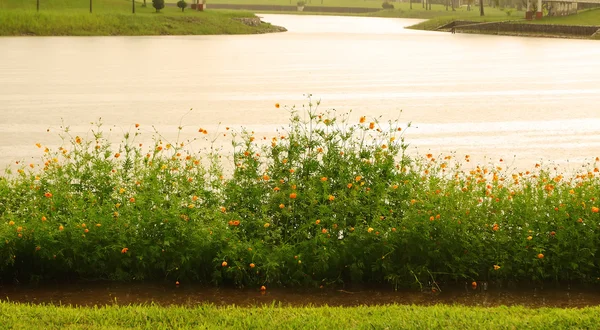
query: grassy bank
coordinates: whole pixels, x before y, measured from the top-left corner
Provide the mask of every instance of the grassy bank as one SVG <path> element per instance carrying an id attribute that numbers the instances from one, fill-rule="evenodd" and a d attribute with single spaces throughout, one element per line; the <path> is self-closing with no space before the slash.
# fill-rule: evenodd
<path id="1" fill-rule="evenodd" d="M 446 328 L 477 329 L 577 329 L 595 328 L 599 322 L 600 308 L 596 307 L 576 309 L 507 307 L 483 308 L 439 305 L 426 307 L 397 305 L 364 307 L 287 307 L 268 306 L 247 308 L 203 306 L 195 308 L 147 306 L 113 306 L 94 308 L 19 304 L 0 302 L 0 324 L 11 329 L 54 329 L 58 328 L 81 329 L 147 328 L 158 329 L 183 329 L 192 328 L 215 329 L 263 329 L 267 328 L 286 329 L 440 329 Z"/>
<path id="2" fill-rule="evenodd" d="M 218 34 L 247 34 L 273 32 L 280 29 L 265 23 L 255 27 L 246 25 L 235 19 L 255 17 L 252 13 L 240 11 L 223 11 L 215 10 L 200 12 L 189 10 L 182 12 L 179 8 L 169 6 L 156 13 L 149 0 L 147 7 L 142 7 L 140 2 L 136 4 L 136 14 L 131 14 L 132 6 L 131 2 L 120 0 L 95 0 L 93 7 L 93 14 L 89 14 L 89 2 L 68 0 L 54 2 L 42 0 L 40 12 L 35 11 L 35 1 L 26 2 L 13 0 L 8 0 L 0 2 L 0 36 L 18 36 L 25 35 L 48 36 L 64 36 L 68 35 L 79 36 L 126 35 L 195 35 Z"/>
<path id="3" fill-rule="evenodd" d="M 582 11 L 575 15 L 564 16 L 554 17 L 550 17 L 546 16 L 539 20 L 526 21 L 532 24 L 546 24 L 565 25 L 569 25 L 600 26 L 600 8 L 597 9 L 593 9 Z"/>
<path id="4" fill-rule="evenodd" d="M 494 14 L 483 16 L 485 17 L 475 16 L 462 16 L 458 15 L 448 16 L 442 16 L 436 17 L 409 27 L 411 29 L 435 31 L 440 27 L 457 20 L 464 20 L 478 22 L 512 21 L 516 23 L 521 23 L 543 25 L 562 25 L 585 26 L 600 26 L 600 9 L 589 9 L 591 10 L 582 11 L 576 15 L 556 17 L 545 17 L 542 19 L 529 21 L 522 18 L 524 13 L 517 12 L 510 17 Z M 508 35 L 514 35 L 569 38 L 585 38 L 585 36 L 577 36 L 561 33 L 546 32 L 546 33 L 519 31 L 521 32 L 508 32 L 501 32 L 501 34 Z M 473 29 L 468 33 L 485 33 L 498 34 L 494 31 L 488 31 Z M 600 39 L 600 36 L 595 36 L 596 39 Z"/>
<path id="5" fill-rule="evenodd" d="M 375 118 L 353 118 L 313 108 L 303 111 L 281 109 L 283 115 L 289 110 L 290 126 L 276 134 L 280 137 L 267 141 L 249 131 L 227 128 L 212 133 L 196 127 L 187 128 L 198 132 L 197 140 L 232 139 L 234 154 L 230 157 L 217 150 L 193 151 L 186 141 L 166 141 L 157 134 L 155 145 L 139 145 L 135 138 L 148 130 L 132 125 L 117 150 L 104 139 L 101 127 L 93 128 L 87 136 L 73 136 L 64 131 L 64 145 L 58 150 L 47 149 L 40 143 L 41 162 L 20 165 L 17 171 L 0 178 L 0 243 L 0 275 L 3 279 L 38 280 L 64 278 L 83 278 L 119 280 L 167 279 L 252 287 L 264 285 L 313 287 L 351 283 L 384 283 L 398 287 L 427 287 L 431 281 L 482 280 L 502 282 L 517 281 L 573 281 L 597 283 L 600 276 L 600 181 L 598 157 L 582 172 L 563 174 L 539 164 L 527 172 L 512 172 L 501 159 L 495 164 L 471 164 L 468 156 L 438 155 L 410 158 L 405 155 L 404 127 L 395 122 L 380 122 Z"/>

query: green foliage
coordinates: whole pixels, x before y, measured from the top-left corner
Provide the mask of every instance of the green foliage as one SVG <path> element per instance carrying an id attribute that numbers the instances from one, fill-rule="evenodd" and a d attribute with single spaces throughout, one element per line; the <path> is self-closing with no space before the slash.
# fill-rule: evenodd
<path id="1" fill-rule="evenodd" d="M 391 3 L 387 1 L 384 1 L 382 4 L 382 8 L 385 9 L 394 9 L 394 5 Z"/>
<path id="2" fill-rule="evenodd" d="M 96 308 L 46 305 L 30 305 L 0 302 L 0 324 L 10 329 L 120 329 L 124 328 L 145 329 L 261 329 L 269 328 L 284 329 L 385 329 L 553 329 L 596 329 L 600 307 L 589 307 L 578 309 L 544 308 L 533 309 L 520 306 L 508 307 L 499 307 L 447 306 L 443 305 L 427 306 L 408 306 L 402 305 L 343 307 L 283 307 L 275 305 L 258 307 L 218 307 L 207 305 L 186 308 L 178 306 L 161 307 L 156 305 L 140 306 L 105 306 Z"/>
<path id="3" fill-rule="evenodd" d="M 161 12 L 159 11 L 165 7 L 165 1 L 163 0 L 152 0 L 152 4 L 153 6 L 156 10 L 156 12 Z"/>
<path id="4" fill-rule="evenodd" d="M 177 7 L 182 9 L 182 13 L 187 6 L 188 6 L 187 2 L 183 1 L 185 0 L 181 0 L 177 2 Z"/>
<path id="5" fill-rule="evenodd" d="M 164 279 L 186 279 L 206 283 L 256 287 L 260 285 L 313 286 L 347 283 L 390 283 L 396 286 L 419 286 L 430 281 L 478 280 L 497 281 L 577 281 L 595 283 L 600 275 L 598 252 L 600 232 L 598 164 L 591 164 L 589 170 L 568 176 L 540 167 L 528 172 L 510 172 L 502 165 L 471 165 L 468 156 L 461 162 L 452 155 L 407 157 L 404 130 L 396 121 L 382 122 L 329 111 L 322 111 L 312 102 L 304 109 L 289 108 L 290 124 L 270 141 L 257 139 L 251 131 L 228 129 L 224 132 L 232 137 L 232 156 L 213 150 L 193 153 L 185 141 L 166 142 L 159 134 L 150 149 L 137 143 L 139 128 L 125 134 L 118 150 L 114 150 L 98 124 L 89 139 L 64 133 L 64 147 L 45 151 L 41 168 L 23 166 L 0 180 L 0 276 L 4 279 L 53 279 L 66 277 L 121 280 Z M 198 139 L 207 137 L 201 128 Z"/>

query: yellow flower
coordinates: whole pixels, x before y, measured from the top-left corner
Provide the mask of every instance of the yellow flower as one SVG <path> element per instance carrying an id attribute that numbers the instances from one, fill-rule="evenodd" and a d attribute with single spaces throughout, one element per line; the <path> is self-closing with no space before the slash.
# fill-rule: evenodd
<path id="1" fill-rule="evenodd" d="M 532 240 L 532 236 L 528 236 L 527 239 L 528 240 Z"/>
<path id="2" fill-rule="evenodd" d="M 270 227 L 270 223 L 265 223 L 264 226 L 264 228 L 266 228 Z"/>
<path id="3" fill-rule="evenodd" d="M 11 220 L 9 223 L 10 226 L 12 226 L 16 223 L 15 222 Z"/>
<path id="4" fill-rule="evenodd" d="M 367 231 L 369 232 L 367 233 L 371 233 L 374 229 L 370 227 L 369 227 Z"/>
<path id="5" fill-rule="evenodd" d="M 498 265 L 494 265 L 493 268 L 494 266 L 494 270 L 499 270 L 501 267 Z"/>

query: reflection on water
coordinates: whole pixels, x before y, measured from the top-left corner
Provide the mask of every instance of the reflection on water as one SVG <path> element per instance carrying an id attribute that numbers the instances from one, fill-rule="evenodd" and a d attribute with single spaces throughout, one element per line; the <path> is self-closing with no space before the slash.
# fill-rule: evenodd
<path id="1" fill-rule="evenodd" d="M 151 131 L 150 125 L 156 125 L 167 138 L 175 138 L 180 119 L 191 137 L 199 126 L 215 131 L 217 127 L 246 125 L 258 127 L 257 134 L 272 134 L 274 128 L 286 124 L 287 117 L 272 104 L 299 105 L 307 103 L 302 94 L 311 93 L 323 101 L 323 107 L 346 111 L 354 108 L 353 119 L 366 114 L 415 124 L 406 134 L 413 152 L 470 154 L 475 163 L 484 159 L 514 159 L 515 167 L 530 167 L 541 159 L 576 166 L 600 155 L 600 112 L 597 106 L 600 102 L 600 43 L 592 41 L 471 35 L 404 30 L 404 26 L 415 24 L 417 20 L 356 17 L 302 16 L 263 14 L 263 20 L 289 28 L 287 33 L 245 36 L 0 38 L 0 167 L 20 158 L 28 162 L 39 155 L 35 142 L 59 146 L 61 141 L 45 129 L 59 127 L 62 119 L 75 134 L 89 135 L 90 123 L 101 117 L 107 127 L 114 127 L 113 138 L 136 122 Z"/>
<path id="2" fill-rule="evenodd" d="M 529 288 L 517 290 L 497 289 L 491 288 L 487 291 L 467 289 L 458 287 L 450 288 L 442 288 L 443 292 L 435 293 L 412 291 L 395 291 L 391 290 L 355 289 L 340 290 L 327 288 L 313 290 L 269 289 L 263 294 L 257 289 L 208 288 L 184 283 L 179 286 L 163 284 L 100 284 L 69 284 L 35 287 L 0 286 L 0 300 L 29 303 L 50 303 L 68 305 L 81 305 L 85 306 L 119 304 L 123 305 L 148 303 L 152 302 L 162 305 L 185 305 L 190 306 L 202 304 L 249 306 L 276 303 L 295 306 L 310 305 L 348 306 L 396 304 L 413 304 L 422 305 L 445 304 L 459 304 L 473 306 L 521 305 L 531 307 L 580 307 L 600 305 L 600 297 L 598 289 L 580 288 L 572 289 L 567 286 L 560 289 L 551 289 Z"/>

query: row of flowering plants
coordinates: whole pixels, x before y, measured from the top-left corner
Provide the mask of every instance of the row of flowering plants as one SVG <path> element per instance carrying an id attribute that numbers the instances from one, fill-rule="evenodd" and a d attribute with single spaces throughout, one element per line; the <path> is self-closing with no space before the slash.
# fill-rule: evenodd
<path id="1" fill-rule="evenodd" d="M 421 286 L 429 282 L 466 281 L 579 281 L 597 283 L 600 277 L 600 257 L 596 255 L 600 242 L 600 182 L 596 158 L 583 172 L 562 174 L 536 164 L 530 171 L 512 172 L 499 159 L 496 165 L 472 164 L 469 156 L 441 155 L 408 156 L 404 130 L 397 122 L 361 117 L 355 121 L 350 114 L 337 115 L 334 110 L 321 111 L 316 103 L 303 108 L 279 109 L 290 113 L 290 124 L 269 140 L 251 132 L 227 128 L 222 133 L 233 142 L 231 154 L 215 148 L 193 153 L 188 141 L 168 143 L 157 133 L 155 143 L 149 147 L 135 142 L 142 128 L 136 124 L 115 151 L 99 124 L 87 137 L 73 136 L 65 129 L 63 146 L 54 151 L 37 144 L 43 153 L 42 164 L 22 164 L 0 178 L 0 275 L 3 280 L 101 279 L 118 280 L 168 280 L 220 285 L 251 286 L 321 286 L 355 283 L 388 283 L 396 287 Z M 199 138 L 210 136 L 209 131 L 199 128 Z"/>

